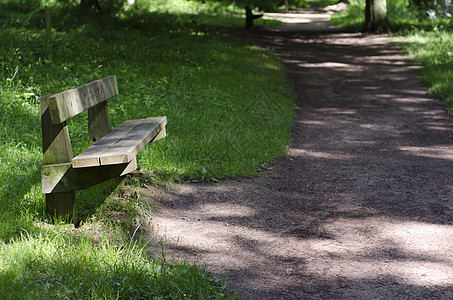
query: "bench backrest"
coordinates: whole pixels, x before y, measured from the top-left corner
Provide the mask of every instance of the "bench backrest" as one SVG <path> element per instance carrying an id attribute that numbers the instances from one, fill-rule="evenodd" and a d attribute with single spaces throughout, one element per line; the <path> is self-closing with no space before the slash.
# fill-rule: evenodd
<path id="1" fill-rule="evenodd" d="M 59 124 L 79 114 L 88 109 L 117 95 L 118 91 L 116 76 L 111 76 L 103 79 L 93 81 L 69 90 L 56 94 L 48 96 L 47 101 L 52 124 Z"/>
<path id="2" fill-rule="evenodd" d="M 111 124 L 108 109 L 107 100 L 117 95 L 118 91 L 116 76 L 111 76 L 102 79 L 93 81 L 69 90 L 56 94 L 41 97 L 41 117 L 43 149 L 44 154 L 43 161 L 44 164 L 55 164 L 69 162 L 72 160 L 73 156 L 69 133 L 66 120 L 88 110 L 88 130 L 90 143 L 94 143 L 111 131 Z"/>

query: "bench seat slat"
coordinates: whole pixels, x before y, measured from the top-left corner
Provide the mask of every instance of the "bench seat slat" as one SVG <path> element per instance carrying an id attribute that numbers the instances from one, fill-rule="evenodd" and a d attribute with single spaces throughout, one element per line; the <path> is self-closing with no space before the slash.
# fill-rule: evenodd
<path id="1" fill-rule="evenodd" d="M 166 117 L 155 117 L 143 119 L 131 120 L 125 122 L 114 130 L 73 159 L 72 164 L 74 168 L 78 168 L 95 166 L 116 164 L 129 162 L 164 128 L 167 122 Z"/>
<path id="2" fill-rule="evenodd" d="M 130 120 L 126 121 L 94 144 L 78 155 L 77 157 L 73 158 L 72 163 L 73 167 L 77 168 L 95 166 L 101 166 L 99 156 L 105 152 L 112 147 L 125 136 L 131 131 L 139 124 L 144 120 L 142 119 L 135 120 Z"/>
<path id="3" fill-rule="evenodd" d="M 150 142 L 158 135 L 161 130 L 163 130 L 167 122 L 166 117 L 156 117 L 145 119 L 114 146 L 100 156 L 101 165 L 108 165 L 129 162 Z"/>

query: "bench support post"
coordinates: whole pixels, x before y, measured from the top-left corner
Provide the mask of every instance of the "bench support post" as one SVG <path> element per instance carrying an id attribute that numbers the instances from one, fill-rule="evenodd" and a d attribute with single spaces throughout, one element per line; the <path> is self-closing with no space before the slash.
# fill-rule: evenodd
<path id="1" fill-rule="evenodd" d="M 73 155 L 68 128 L 66 122 L 56 124 L 52 124 L 48 104 L 47 97 L 41 97 L 40 101 L 41 107 L 42 142 L 43 142 L 43 165 L 66 163 L 71 162 Z M 73 221 L 76 225 L 76 214 L 74 211 L 75 195 L 75 191 L 69 191 L 69 192 L 50 194 L 46 194 L 46 212 L 50 218 L 55 218 L 55 216 L 66 218 Z"/>
<path id="2" fill-rule="evenodd" d="M 75 225 L 77 225 L 77 216 L 75 206 L 76 195 L 76 191 L 69 191 L 71 192 L 54 193 L 50 194 L 46 194 L 46 213 L 51 219 L 55 219 L 60 217 L 64 219 L 69 222 L 71 222 Z"/>

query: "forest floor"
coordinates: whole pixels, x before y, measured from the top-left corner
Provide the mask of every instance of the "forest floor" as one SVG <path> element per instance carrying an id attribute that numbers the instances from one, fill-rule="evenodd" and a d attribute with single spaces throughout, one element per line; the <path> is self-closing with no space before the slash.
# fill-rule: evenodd
<path id="1" fill-rule="evenodd" d="M 420 67 L 408 59 L 391 39 L 382 35 L 368 35 L 340 30 L 328 23 L 328 15 L 306 11 L 300 18 L 272 28 L 253 28 L 240 34 L 254 40 L 280 57 L 287 69 L 287 75 L 297 93 L 297 113 L 292 130 L 292 143 L 286 157 L 278 159 L 255 177 L 226 180 L 211 184 L 191 183 L 177 185 L 171 192 L 142 189 L 139 193 L 155 202 L 156 210 L 153 214 L 154 240 L 164 239 L 167 259 L 184 259 L 207 267 L 211 272 L 227 280 L 230 287 L 241 297 L 248 299 L 453 299 L 453 123 L 439 100 L 431 96 L 420 80 Z"/>

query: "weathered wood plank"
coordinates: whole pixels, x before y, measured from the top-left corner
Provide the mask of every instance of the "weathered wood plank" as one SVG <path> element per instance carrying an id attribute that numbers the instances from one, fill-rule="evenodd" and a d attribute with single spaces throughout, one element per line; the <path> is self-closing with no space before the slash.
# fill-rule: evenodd
<path id="1" fill-rule="evenodd" d="M 57 124 L 52 124 L 48 107 L 48 100 L 46 96 L 40 98 L 41 114 L 42 137 L 43 151 L 43 164 L 53 164 L 69 162 L 73 159 L 73 155 L 68 128 L 66 122 L 64 122 Z"/>
<path id="2" fill-rule="evenodd" d="M 48 194 L 54 192 L 63 192 L 76 190 L 73 188 L 69 188 L 70 184 L 65 176 L 65 174 L 69 171 L 71 167 L 71 163 L 60 163 L 62 164 L 43 165 L 41 168 L 41 186 L 43 194 Z M 63 190 L 54 190 L 57 185 L 69 187 Z"/>
<path id="3" fill-rule="evenodd" d="M 82 112 L 100 103 L 117 95 L 118 91 L 116 76 L 111 76 L 106 78 L 100 79 L 60 93 L 48 96 L 49 111 L 51 118 L 53 124 L 57 124 L 77 115 Z"/>
<path id="4" fill-rule="evenodd" d="M 77 190 L 81 190 L 111 179 L 116 177 L 125 175 L 137 169 L 137 163 L 135 158 L 128 163 L 113 165 L 82 168 L 73 168 L 71 163 L 49 165 L 45 165 L 41 167 L 42 183 L 42 193 L 46 194 L 55 193 L 59 193 Z"/>
<path id="5" fill-rule="evenodd" d="M 157 136 L 151 141 L 154 142 L 161 139 L 166 137 L 166 127 L 164 126 L 160 132 L 159 132 Z"/>
<path id="6" fill-rule="evenodd" d="M 126 121 L 94 144 L 80 154 L 72 160 L 72 164 L 74 168 L 80 168 L 93 166 L 97 166 L 101 165 L 99 157 L 117 143 L 143 121 L 143 119 L 138 119 L 134 120 L 130 120 Z"/>
<path id="7" fill-rule="evenodd" d="M 101 165 L 108 165 L 128 162 L 133 159 L 136 155 L 164 129 L 168 119 L 164 116 L 162 117 L 154 117 L 145 119 L 135 128 L 116 144 L 100 156 Z"/>
<path id="8" fill-rule="evenodd" d="M 88 109 L 88 129 L 90 144 L 91 145 L 98 141 L 107 134 L 111 132 L 111 123 L 109 114 L 108 109 L 107 101 L 98 104 Z"/>
<path id="9" fill-rule="evenodd" d="M 152 140 L 164 129 L 167 122 L 166 117 L 153 117 L 153 118 L 130 120 L 125 122 L 72 160 L 72 164 L 74 168 L 80 168 L 93 166 L 117 164 L 125 163 L 130 161 Z M 165 137 L 161 133 L 160 138 Z"/>

